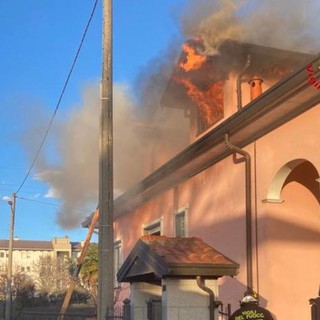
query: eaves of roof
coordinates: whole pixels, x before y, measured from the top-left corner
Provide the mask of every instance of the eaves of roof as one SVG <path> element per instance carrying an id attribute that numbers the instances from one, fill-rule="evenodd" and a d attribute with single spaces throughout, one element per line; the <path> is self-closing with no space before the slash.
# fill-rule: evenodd
<path id="1" fill-rule="evenodd" d="M 117 275 L 118 281 L 122 282 L 125 281 L 129 281 L 129 279 L 136 279 L 143 278 L 147 275 L 150 275 L 150 279 L 154 280 L 155 279 L 161 279 L 162 275 L 168 273 L 169 269 L 165 262 L 162 258 L 157 256 L 143 241 L 139 240 L 133 249 L 128 256 L 119 270 Z"/>
<path id="2" fill-rule="evenodd" d="M 199 238 L 173 238 L 162 236 L 142 236 L 139 240 L 122 265 L 117 275 L 119 282 L 148 282 L 155 283 L 166 277 L 189 277 L 202 276 L 215 279 L 224 276 L 234 276 L 238 274 L 239 264 L 228 258 L 204 242 Z"/>
<path id="3" fill-rule="evenodd" d="M 116 199 L 114 205 L 114 213 L 116 218 L 138 207 L 160 193 L 177 185 L 207 168 L 217 162 L 230 155 L 233 152 L 225 147 L 225 135 L 228 134 L 231 142 L 241 148 L 256 140 L 313 107 L 320 102 L 320 91 L 308 83 L 308 76 L 305 69 L 308 65 L 318 63 L 320 55 L 310 61 L 307 65 L 285 78 L 266 91 L 259 97 L 207 133 L 151 174 Z"/>

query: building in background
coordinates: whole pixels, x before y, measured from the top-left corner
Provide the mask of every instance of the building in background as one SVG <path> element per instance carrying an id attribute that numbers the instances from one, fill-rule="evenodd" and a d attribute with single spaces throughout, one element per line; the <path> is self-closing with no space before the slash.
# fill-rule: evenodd
<path id="1" fill-rule="evenodd" d="M 76 259 L 80 255 L 82 248 L 82 242 L 71 242 L 68 237 L 61 238 L 57 237 L 49 241 L 27 240 L 22 240 L 15 238 L 13 242 L 13 272 L 23 272 L 32 277 L 35 276 L 35 266 L 39 263 L 39 259 L 42 257 L 48 256 L 54 260 L 57 260 L 67 258 Z M 0 240 L 0 266 L 5 270 L 8 260 L 8 254 L 9 240 Z"/>

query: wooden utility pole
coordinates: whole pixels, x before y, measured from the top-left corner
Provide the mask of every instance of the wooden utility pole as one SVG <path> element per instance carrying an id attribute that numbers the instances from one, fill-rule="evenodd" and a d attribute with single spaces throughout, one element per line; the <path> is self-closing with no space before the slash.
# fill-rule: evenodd
<path id="1" fill-rule="evenodd" d="M 113 315 L 114 285 L 114 246 L 113 215 L 113 115 L 112 54 L 112 0 L 103 0 L 103 37 L 102 44 L 103 48 L 102 61 L 101 105 L 100 116 L 100 146 L 99 169 L 99 242 L 99 261 L 98 284 L 98 320 L 105 320 L 108 315 Z"/>
<path id="2" fill-rule="evenodd" d="M 84 242 L 81 253 L 78 259 L 77 260 L 77 264 L 72 278 L 71 279 L 70 283 L 68 288 L 57 320 L 64 320 L 65 314 L 69 305 L 73 292 L 76 287 L 78 279 L 78 277 L 85 259 L 87 252 L 89 246 L 91 241 L 92 235 L 99 217 L 99 210 L 97 209 L 93 214 L 91 218 L 91 222 L 90 225 L 88 229 L 88 233 Z"/>
<path id="3" fill-rule="evenodd" d="M 16 195 L 14 192 L 12 195 L 12 200 L 8 202 L 10 206 L 11 210 L 11 218 L 9 236 L 8 256 L 7 273 L 6 298 L 6 300 L 5 320 L 11 320 L 12 318 L 12 314 L 11 316 L 12 310 L 12 274 L 13 252 L 13 239 L 14 233 L 15 215 L 15 211 Z"/>

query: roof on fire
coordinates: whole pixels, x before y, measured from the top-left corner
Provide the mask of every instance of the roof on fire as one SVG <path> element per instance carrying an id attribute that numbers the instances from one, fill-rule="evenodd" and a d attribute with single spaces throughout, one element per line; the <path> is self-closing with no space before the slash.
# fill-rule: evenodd
<path id="1" fill-rule="evenodd" d="M 173 158 L 117 198 L 114 204 L 114 213 L 116 218 L 133 210 L 158 194 L 175 186 L 205 169 L 217 162 L 233 153 L 225 147 L 225 135 L 229 134 L 231 142 L 241 148 L 245 146 L 315 106 L 320 102 L 320 91 L 308 83 L 307 66 L 311 64 L 319 64 L 320 56 L 314 57 L 292 53 L 299 61 L 299 67 L 293 72 L 282 79 L 254 100 L 217 126 L 208 131 L 201 137 Z M 287 51 L 242 43 L 241 47 L 253 52 L 269 51 L 271 56 L 275 57 L 282 52 L 284 58 Z M 81 226 L 87 227 L 90 223 L 92 217 L 88 217 Z M 235 53 L 238 44 L 234 43 L 234 49 L 230 51 Z M 297 58 L 303 57 L 302 62 Z"/>
<path id="2" fill-rule="evenodd" d="M 171 238 L 163 236 L 156 236 L 150 235 L 141 237 L 123 264 L 118 273 L 118 281 L 123 282 L 137 282 L 141 281 L 154 283 L 159 281 L 165 277 L 194 277 L 199 275 L 209 278 L 217 278 L 223 276 L 233 276 L 238 273 L 239 265 L 219 252 L 199 238 L 195 237 L 189 238 Z"/>
<path id="3" fill-rule="evenodd" d="M 227 40 L 220 44 L 220 45 L 214 53 L 205 53 L 201 40 L 188 40 L 185 45 L 189 46 L 194 49 L 196 54 L 205 58 L 205 60 L 201 65 L 201 67 L 192 69 L 186 71 L 181 67 L 187 59 L 187 53 L 183 50 L 174 69 L 162 98 L 161 103 L 163 107 L 178 108 L 188 109 L 194 104 L 188 96 L 184 87 L 178 80 L 180 77 L 191 79 L 194 84 L 199 88 L 205 88 L 218 81 L 222 81 L 226 80 L 232 71 L 237 74 L 241 72 L 247 62 L 248 56 L 250 56 L 250 65 L 246 72 L 248 77 L 259 76 L 263 79 L 272 79 L 284 77 L 299 67 L 301 67 L 314 57 L 313 55 L 254 44 L 244 43 L 231 40 Z"/>
<path id="4" fill-rule="evenodd" d="M 305 71 L 308 65 L 319 65 L 320 55 L 319 55 L 291 74 L 278 82 L 240 110 L 215 127 L 208 131 L 201 137 L 159 168 L 116 199 L 114 205 L 115 218 L 133 210 L 143 203 L 162 192 L 179 184 L 228 156 L 234 152 L 225 146 L 225 135 L 228 134 L 231 142 L 240 148 L 244 147 L 301 114 L 317 105 L 320 101 L 320 90 L 309 84 L 308 73 Z"/>

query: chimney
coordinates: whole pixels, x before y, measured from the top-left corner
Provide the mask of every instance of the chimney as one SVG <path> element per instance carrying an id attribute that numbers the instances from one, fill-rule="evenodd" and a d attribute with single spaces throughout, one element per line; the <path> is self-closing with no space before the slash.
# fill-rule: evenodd
<path id="1" fill-rule="evenodd" d="M 250 95 L 251 101 L 258 97 L 258 96 L 262 94 L 262 86 L 263 80 L 257 76 L 255 76 L 251 78 L 248 83 L 249 83 L 250 87 Z"/>

